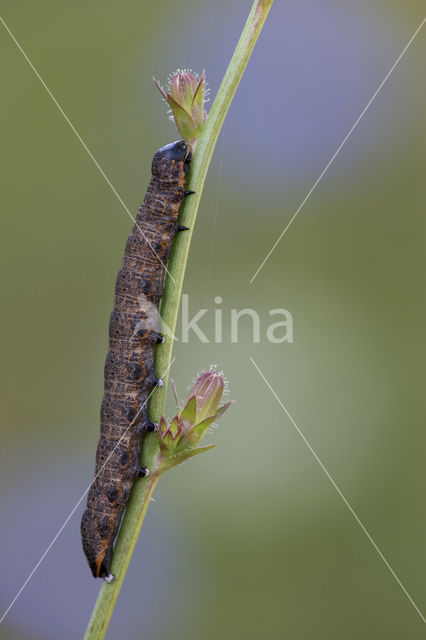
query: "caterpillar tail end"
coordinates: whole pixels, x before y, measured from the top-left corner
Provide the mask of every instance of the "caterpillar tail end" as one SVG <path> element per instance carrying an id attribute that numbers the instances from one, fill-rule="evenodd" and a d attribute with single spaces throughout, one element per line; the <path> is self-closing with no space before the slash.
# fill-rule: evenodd
<path id="1" fill-rule="evenodd" d="M 103 539 L 99 536 L 98 529 L 99 522 L 94 517 L 94 512 L 90 509 L 86 509 L 83 515 L 81 524 L 82 540 L 82 544 L 84 553 L 91 571 L 94 578 L 103 578 L 110 582 L 112 581 L 111 562 L 112 561 L 113 545 L 112 540 Z M 95 534 L 91 531 L 95 527 Z"/>
<path id="2" fill-rule="evenodd" d="M 108 585 L 115 579 L 115 575 L 111 571 L 111 562 L 112 552 L 107 552 L 107 555 L 100 554 L 96 557 L 94 561 L 89 561 L 89 565 L 91 569 L 93 577 L 98 578 L 103 578 Z"/>
<path id="3" fill-rule="evenodd" d="M 93 560 L 91 558 L 87 558 L 90 569 L 94 578 L 102 578 L 108 583 L 112 582 L 115 576 L 111 572 L 111 560 L 106 557 L 102 554 L 98 554 Z"/>

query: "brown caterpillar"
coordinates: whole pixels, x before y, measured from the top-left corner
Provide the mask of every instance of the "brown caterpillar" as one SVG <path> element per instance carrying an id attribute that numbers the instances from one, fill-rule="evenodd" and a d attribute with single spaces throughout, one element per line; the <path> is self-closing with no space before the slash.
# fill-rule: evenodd
<path id="1" fill-rule="evenodd" d="M 141 435 L 155 428 L 148 415 L 147 401 L 154 386 L 163 384 L 154 371 L 154 345 L 164 340 L 158 331 L 159 304 L 162 294 L 165 269 L 174 236 L 178 230 L 186 229 L 177 223 L 180 206 L 185 196 L 192 192 L 184 190 L 186 176 L 189 168 L 190 156 L 187 145 L 181 140 L 157 150 L 152 162 L 152 177 L 132 230 L 126 244 L 124 255 L 115 286 L 115 298 L 109 326 L 109 350 L 106 359 L 104 393 L 101 409 L 100 437 L 97 449 L 95 475 L 88 494 L 87 507 L 80 522 L 83 549 L 94 577 L 103 577 L 108 581 L 112 581 L 111 564 L 114 543 L 135 479 L 148 475 L 148 470 L 140 467 Z"/>

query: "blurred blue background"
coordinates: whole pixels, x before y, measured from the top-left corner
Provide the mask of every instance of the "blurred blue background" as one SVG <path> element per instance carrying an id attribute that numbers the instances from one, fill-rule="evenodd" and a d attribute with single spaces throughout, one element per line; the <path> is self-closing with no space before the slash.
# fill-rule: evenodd
<path id="1" fill-rule="evenodd" d="M 417 1 L 276 2 L 273 7 L 223 127 L 203 195 L 184 286 L 192 310 L 211 309 L 200 325 L 212 342 L 177 343 L 172 374 L 182 397 L 194 374 L 216 362 L 229 378 L 233 404 L 212 437 L 217 449 L 164 477 L 156 491 L 107 635 L 108 639 L 290 638 L 307 639 L 423 638 L 422 620 L 251 363 L 252 356 L 420 609 L 425 612 L 425 380 L 424 124 L 425 88 L 421 62 L 425 52 L 424 32 L 419 34 L 254 282 L 251 277 L 422 20 L 423 4 Z M 97 441 L 108 323 L 114 283 L 131 221 L 4 28 L 2 28 L 2 230 L 1 237 L 2 333 L 1 572 L 0 605 L 5 610 L 91 480 Z M 2 16 L 131 211 L 136 212 L 147 185 L 153 152 L 177 137 L 151 77 L 163 80 L 178 67 L 204 68 L 214 97 L 252 2 L 171 2 L 4 2 Z M 0 637 L 9 640 L 69 640 L 82 636 L 100 585 L 91 578 L 80 546 L 79 531 L 82 503 L 1 625 Z M 265 339 L 254 345 L 249 321 L 241 322 L 240 341 L 230 343 L 229 309 L 254 308 L 266 324 L 270 308 L 287 308 L 294 319 L 294 343 L 273 345 Z M 214 296 L 223 297 L 224 342 L 213 342 Z"/>

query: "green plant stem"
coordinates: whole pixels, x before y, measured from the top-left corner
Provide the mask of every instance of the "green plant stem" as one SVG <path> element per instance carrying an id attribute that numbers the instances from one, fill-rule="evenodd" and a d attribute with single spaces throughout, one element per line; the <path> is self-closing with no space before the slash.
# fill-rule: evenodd
<path id="1" fill-rule="evenodd" d="M 184 275 L 195 221 L 208 168 L 221 127 L 243 73 L 272 4 L 274 0 L 255 0 L 239 40 L 209 114 L 193 154 L 187 187 L 196 192 L 184 201 L 179 222 L 191 228 L 176 237 L 169 260 L 161 308 L 162 323 L 167 329 L 165 342 L 157 348 L 156 359 L 156 370 L 164 381 L 164 387 L 156 390 L 150 402 L 150 414 L 153 421 L 158 421 L 164 409 L 175 330 L 182 290 Z M 154 490 L 158 481 L 159 449 L 155 434 L 148 434 L 144 440 L 142 459 L 142 464 L 150 470 L 150 477 L 137 481 L 134 487 L 127 507 L 114 552 L 112 571 L 116 576 L 115 581 L 110 584 L 103 583 L 83 640 L 100 640 L 104 637 L 129 564 L 146 513 Z"/>
<path id="2" fill-rule="evenodd" d="M 188 189 L 196 192 L 186 200 L 181 213 L 181 223 L 189 227 L 189 231 L 179 234 L 174 243 L 168 265 L 168 270 L 174 280 L 168 274 L 165 280 L 163 299 L 161 307 L 161 317 L 170 334 L 174 336 L 180 302 L 185 271 L 193 230 L 207 172 L 216 142 L 223 122 L 267 15 L 274 0 L 255 0 L 237 45 L 203 128 L 191 161 L 188 183 Z M 156 363 L 159 371 L 163 373 L 164 387 L 154 394 L 151 406 L 151 414 L 156 420 L 164 409 L 168 378 L 168 367 L 171 360 L 173 340 L 169 338 L 158 350 Z"/>

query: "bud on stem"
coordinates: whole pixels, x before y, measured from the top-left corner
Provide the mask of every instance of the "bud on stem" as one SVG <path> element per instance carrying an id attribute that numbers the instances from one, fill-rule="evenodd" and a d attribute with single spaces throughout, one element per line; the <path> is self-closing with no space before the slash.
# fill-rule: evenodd
<path id="1" fill-rule="evenodd" d="M 166 91 L 162 88 L 158 81 L 153 78 L 155 84 L 170 107 L 171 113 L 171 118 L 174 122 L 183 140 L 191 147 L 191 151 L 193 151 L 202 129 L 204 123 L 207 117 L 204 107 L 206 95 L 206 89 L 205 72 L 203 71 L 201 76 L 189 70 L 178 70 L 169 77 Z"/>
<path id="2" fill-rule="evenodd" d="M 228 402 L 219 407 L 224 391 L 224 378 L 213 370 L 210 370 L 198 377 L 191 388 L 182 410 L 177 407 L 178 412 L 168 424 L 162 415 L 157 431 L 161 459 L 159 467 L 159 473 L 173 467 L 202 452 L 213 448 L 215 444 L 204 447 L 197 447 L 208 429 L 224 412 L 232 403 Z"/>

